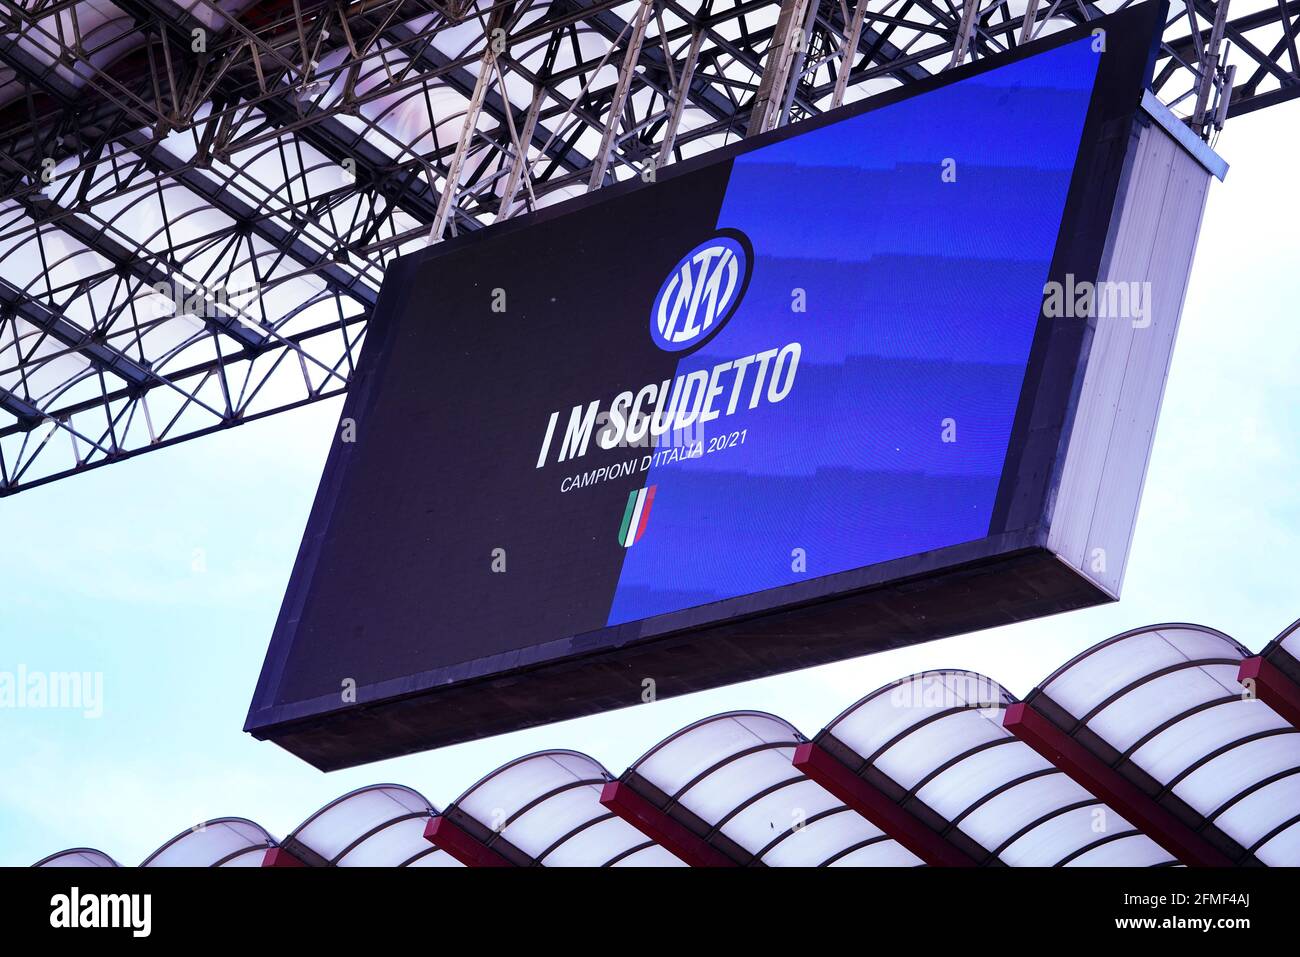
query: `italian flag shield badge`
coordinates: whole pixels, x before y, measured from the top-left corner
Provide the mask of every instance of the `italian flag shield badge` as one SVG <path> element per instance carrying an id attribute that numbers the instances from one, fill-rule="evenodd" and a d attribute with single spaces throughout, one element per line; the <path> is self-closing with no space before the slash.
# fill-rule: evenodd
<path id="1" fill-rule="evenodd" d="M 619 543 L 625 547 L 630 547 L 640 539 L 645 530 L 655 495 L 656 485 L 651 485 L 644 488 L 630 491 L 619 531 Z"/>

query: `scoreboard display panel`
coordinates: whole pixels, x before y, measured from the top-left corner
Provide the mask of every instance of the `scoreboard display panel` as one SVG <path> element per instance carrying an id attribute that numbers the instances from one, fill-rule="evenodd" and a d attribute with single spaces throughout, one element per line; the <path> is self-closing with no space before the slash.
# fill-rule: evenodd
<path id="1" fill-rule="evenodd" d="M 1096 276 L 1121 170 L 1126 128 L 1149 79 L 1156 15 L 1145 6 L 679 165 L 401 258 L 389 268 L 247 724 L 320 767 L 336 767 L 642 701 L 647 690 L 670 695 L 1111 599 L 1078 571 L 1052 567 L 1042 528 L 1087 332 L 1043 317 L 1044 285 L 1063 276 Z"/>

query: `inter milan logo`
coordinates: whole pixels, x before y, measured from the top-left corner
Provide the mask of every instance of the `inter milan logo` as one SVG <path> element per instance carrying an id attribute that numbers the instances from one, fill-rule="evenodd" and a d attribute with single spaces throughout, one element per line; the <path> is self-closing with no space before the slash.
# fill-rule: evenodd
<path id="1" fill-rule="evenodd" d="M 640 539 L 645 530 L 653 503 L 657 486 L 651 485 L 645 488 L 630 491 L 619 531 L 619 542 L 626 548 L 630 547 Z"/>
<path id="2" fill-rule="evenodd" d="M 748 240 L 738 231 L 726 230 L 692 249 L 676 265 L 662 286 L 655 300 L 651 317 L 651 334 L 658 347 L 671 352 L 682 351 L 701 344 L 718 332 L 734 312 L 742 297 L 748 280 L 751 260 Z"/>

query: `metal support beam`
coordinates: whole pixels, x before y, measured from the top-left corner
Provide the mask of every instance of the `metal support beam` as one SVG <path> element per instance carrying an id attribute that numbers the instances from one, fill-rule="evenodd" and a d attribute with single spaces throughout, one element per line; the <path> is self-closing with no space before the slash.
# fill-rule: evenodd
<path id="1" fill-rule="evenodd" d="M 355 276 L 336 266 L 312 250 L 294 234 L 272 222 L 237 197 L 220 183 L 206 177 L 193 167 L 183 163 L 156 141 L 134 130 L 121 137 L 122 144 L 134 151 L 152 172 L 164 174 L 178 181 L 236 221 L 246 223 L 249 229 L 301 264 L 315 270 L 332 288 L 373 307 L 378 293 Z M 34 77 L 29 56 L 19 49 L 7 49 L 8 45 L 0 44 L 0 61 L 12 64 L 51 97 L 67 104 L 75 104 L 78 98 L 77 89 L 53 72 Z M 256 343 L 257 339 L 244 336 L 242 326 L 233 333 L 247 345 Z M 77 343 L 53 329 L 55 336 L 67 344 Z M 131 378 L 137 383 L 145 381 L 150 377 L 143 373 Z M 97 248 L 84 234 L 77 236 L 91 248 Z M 160 280 L 155 269 L 154 284 Z M 60 220 L 59 226 L 71 225 Z M 112 250 L 104 253 L 112 258 Z"/>
<path id="2" fill-rule="evenodd" d="M 404 169 L 387 174 L 397 164 L 389 155 L 369 141 L 365 133 L 355 133 L 333 115 L 312 116 L 318 112 L 311 104 L 296 101 L 294 91 L 302 85 L 291 82 L 285 86 L 287 96 L 257 101 L 257 108 L 274 126 L 291 127 L 295 136 L 335 163 L 351 160 L 359 169 L 367 171 L 371 180 L 384 182 L 386 196 L 425 227 L 433 223 L 440 199 L 427 175 Z M 122 7 L 143 26 L 153 16 L 166 26 L 164 43 L 174 42 L 177 36 L 188 39 L 194 29 L 210 29 L 188 11 L 169 6 L 157 7 L 148 0 L 122 0 Z M 241 100 L 245 91 L 227 76 L 213 86 L 213 94 L 235 104 Z M 482 224 L 458 211 L 458 222 L 468 230 L 479 228 Z M 178 57 L 187 55 L 184 48 L 178 47 Z M 227 27 L 237 32 L 228 16 Z M 277 69 L 274 60 L 268 59 L 268 66 Z"/>
<path id="3" fill-rule="evenodd" d="M 850 52 L 854 55 L 846 61 L 850 72 L 848 85 L 860 82 L 867 76 L 891 76 L 902 84 L 920 81 L 932 76 L 920 63 L 928 57 L 906 52 L 890 41 L 891 34 L 900 25 L 906 25 L 905 19 L 872 14 L 868 6 L 869 0 L 863 0 L 864 23 L 857 47 Z M 833 31 L 842 25 L 846 33 L 849 26 L 840 22 L 840 9 L 837 5 L 832 7 L 830 18 L 826 22 Z M 853 62 L 859 56 L 863 58 L 863 69 L 854 73 Z M 825 94 L 820 88 L 813 91 L 814 98 Z"/>
<path id="4" fill-rule="evenodd" d="M 1201 75 L 1192 121 L 1195 129 L 1199 132 L 1203 131 L 1207 121 L 1207 111 L 1213 91 L 1218 70 L 1219 50 L 1223 35 L 1229 6 L 1229 0 L 1219 0 L 1216 6 L 1214 20 L 1209 42 L 1206 46 L 1200 65 Z"/>
<path id="5" fill-rule="evenodd" d="M 1238 680 L 1251 696 L 1265 703 L 1296 728 L 1300 728 L 1300 687 L 1264 656 L 1255 656 L 1242 661 L 1238 674 Z"/>
<path id="6" fill-rule="evenodd" d="M 633 790 L 628 784 L 620 781 L 610 781 L 603 788 L 599 803 L 692 867 L 735 867 L 737 863 Z"/>
<path id="7" fill-rule="evenodd" d="M 42 198 L 24 197 L 18 201 L 33 219 L 54 221 L 58 228 L 149 287 L 171 286 L 175 275 L 183 275 L 183 270 L 163 268 L 108 235 L 107 227 L 101 228 L 53 202 Z M 267 338 L 267 330 L 221 311 L 205 293 L 201 298 L 203 315 L 195 316 L 202 322 L 228 335 L 244 347 L 257 347 Z"/>
<path id="8" fill-rule="evenodd" d="M 307 867 L 308 864 L 281 846 L 267 848 L 260 866 L 266 868 L 298 868 Z"/>
<path id="9" fill-rule="evenodd" d="M 832 109 L 842 105 L 852 67 L 858 55 L 864 19 L 869 0 L 857 0 L 842 46 L 841 59 L 831 102 Z"/>
<path id="10" fill-rule="evenodd" d="M 425 839 L 467 867 L 510 867 L 515 866 L 511 862 L 444 816 L 440 815 L 430 818 L 424 832 Z"/>
<path id="11" fill-rule="evenodd" d="M 816 743 L 806 742 L 796 748 L 792 762 L 793 766 L 884 832 L 892 839 L 931 866 L 962 867 L 978 866 L 976 861 L 875 787 L 857 775 L 836 757 Z"/>
<path id="12" fill-rule="evenodd" d="M 642 0 L 631 24 L 631 31 L 617 81 L 600 145 L 595 155 L 588 188 L 594 190 L 603 185 L 629 94 L 641 53 L 641 48 L 654 5 L 654 0 Z"/>
<path id="13" fill-rule="evenodd" d="M 509 219 L 515 209 L 515 196 L 521 184 L 529 174 L 530 164 L 528 148 L 537 127 L 538 116 L 545 93 L 544 87 L 538 85 L 535 89 L 534 94 L 517 139 L 513 144 L 513 154 L 505 185 L 502 189 L 497 220 Z"/>
<path id="14" fill-rule="evenodd" d="M 491 38 L 492 30 L 499 26 L 500 18 L 495 16 L 489 22 L 487 32 L 489 39 L 480 62 L 478 75 L 466 111 L 457 145 L 449 163 L 446 179 L 429 233 L 429 242 L 436 242 L 441 239 L 448 217 L 458 194 L 463 165 L 476 129 L 486 94 L 496 68 L 496 55 Z"/>
<path id="15" fill-rule="evenodd" d="M 819 6 L 819 0 L 808 0 L 801 28 L 796 35 L 779 114 L 775 125 L 784 125 L 790 121 L 797 92 L 802 81 L 806 65 L 809 45 Z"/>
<path id="16" fill-rule="evenodd" d="M 454 62 L 430 42 L 416 46 L 418 63 L 438 72 L 443 83 L 470 99 L 477 80 L 467 69 L 455 67 Z M 586 158 L 575 149 L 567 148 L 543 125 L 539 124 L 535 117 L 533 130 L 527 138 L 521 138 L 524 143 L 531 143 L 538 148 L 547 150 L 547 155 L 565 168 L 572 171 L 586 167 Z M 485 94 L 482 110 L 503 125 L 507 123 L 507 115 L 512 109 L 503 92 L 498 93 L 489 89 Z M 385 34 L 396 42 L 410 45 L 416 36 L 407 26 L 393 26 Z"/>
<path id="17" fill-rule="evenodd" d="M 1034 28 L 1036 20 L 1036 15 L 1038 7 L 1038 0 L 1028 0 L 1023 20 L 1018 42 L 1022 44 L 1030 42 L 1033 38 Z"/>
<path id="18" fill-rule="evenodd" d="M 264 211 L 252 206 L 224 184 L 186 165 L 163 147 L 136 133 L 130 133 L 121 140 L 137 152 L 150 169 L 167 174 L 237 222 L 246 223 L 250 231 L 318 275 L 333 289 L 370 306 L 374 305 L 378 297 L 377 290 L 349 271 L 313 249 L 292 231 L 279 224 Z"/>
<path id="19" fill-rule="evenodd" d="M 682 114 L 689 100 L 689 93 L 704 36 L 704 30 L 695 30 L 676 87 L 673 92 L 672 104 L 669 116 L 662 134 L 663 138 L 658 156 L 656 165 L 661 167 L 667 164 L 671 159 Z"/>
<path id="20" fill-rule="evenodd" d="M 157 381 L 156 376 L 121 352 L 99 341 L 35 299 L 13 287 L 6 280 L 0 279 L 0 306 L 7 308 L 16 316 L 44 332 L 60 343 L 80 353 L 94 366 L 104 371 L 109 372 L 135 386 Z"/>
<path id="21" fill-rule="evenodd" d="M 709 84 L 701 83 L 690 90 L 691 105 L 715 120 L 734 120 L 734 105 L 729 98 Z M 692 16 L 692 12 L 680 7 L 674 0 L 659 0 L 664 10 L 675 13 L 688 23 L 695 22 L 692 28 L 706 32 L 706 39 L 716 43 L 719 49 L 748 66 L 751 64 L 745 51 L 730 44 L 715 32 L 709 30 L 703 19 Z M 589 17 L 588 22 L 612 43 L 623 34 L 626 24 L 613 10 L 602 10 Z M 666 73 L 668 68 L 667 60 L 657 44 L 642 47 L 641 63 L 643 68 L 642 80 L 654 86 L 652 78 L 655 73 Z M 666 98 L 668 92 L 660 89 Z"/>
<path id="22" fill-rule="evenodd" d="M 1003 722 L 1005 728 L 1136 827 L 1180 861 L 1189 866 L 1233 866 L 1235 862 L 1108 765 L 1029 704 L 1017 701 L 1005 710 Z"/>
<path id="23" fill-rule="evenodd" d="M 40 409 L 0 386 L 0 408 L 12 415 L 21 422 L 35 422 L 41 420 L 42 414 Z M 5 478 L 0 474 L 0 485 L 5 484 Z"/>
<path id="24" fill-rule="evenodd" d="M 777 22 L 768 48 L 761 80 L 751 108 L 746 136 L 754 136 L 774 127 L 784 105 L 791 66 L 802 43 L 808 0 L 782 0 Z"/>
<path id="25" fill-rule="evenodd" d="M 949 69 L 960 65 L 964 60 L 970 44 L 974 29 L 975 20 L 979 10 L 980 0 L 964 0 L 963 12 L 953 47 L 952 56 L 948 65 Z"/>
<path id="26" fill-rule="evenodd" d="M 266 0 L 229 9 L 218 1 L 113 0 L 124 15 L 85 39 L 68 19 L 74 0 L 24 5 L 0 40 L 0 61 L 14 73 L 0 112 L 0 198 L 32 213 L 4 224 L 3 248 L 59 254 L 56 229 L 114 262 L 83 277 L 60 272 L 60 288 L 0 288 L 0 325 L 19 334 L 0 398 L 0 496 L 296 406 L 343 389 L 385 264 L 429 235 L 469 231 L 644 163 L 662 165 L 709 144 L 825 111 L 853 97 L 855 87 L 925 83 L 933 65 L 989 56 L 1031 39 L 1048 21 L 1084 24 L 1101 13 L 1092 0 L 1030 1 L 1016 9 L 982 0 L 730 0 L 656 0 L 636 58 L 627 55 L 644 0 L 550 0 L 541 6 L 506 2 L 473 8 L 424 0 Z M 1184 0 L 1163 33 L 1153 93 L 1188 117 L 1196 110 L 1204 137 L 1233 117 L 1300 97 L 1299 0 L 1273 0 L 1245 14 L 1219 0 Z M 256 326 L 210 324 L 193 336 L 215 350 L 176 348 L 137 315 L 129 294 L 162 273 L 188 283 L 249 263 L 264 290 L 307 276 L 327 287 L 277 333 L 288 312 L 252 313 Z M 476 23 L 499 12 L 506 32 L 488 88 L 478 83 L 486 36 Z M 130 206 L 153 194 L 148 207 L 160 219 L 156 242 L 135 234 Z M 443 105 L 457 97 L 474 104 L 478 121 L 465 142 Z M 266 387 L 296 360 L 304 381 L 292 396 Z M 57 163 L 58 183 L 52 191 L 41 175 L 48 161 Z M 203 26 L 207 49 L 193 50 L 191 30 Z M 72 441 L 40 440 L 48 425 Z M 154 423 L 144 396 L 156 395 Z M 90 364 L 58 362 L 72 353 Z M 490 844 L 523 866 L 500 842 Z"/>

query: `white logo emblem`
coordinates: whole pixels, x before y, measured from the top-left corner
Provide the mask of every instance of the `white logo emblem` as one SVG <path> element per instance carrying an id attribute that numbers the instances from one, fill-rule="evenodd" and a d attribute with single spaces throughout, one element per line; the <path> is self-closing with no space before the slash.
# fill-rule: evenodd
<path id="1" fill-rule="evenodd" d="M 748 276 L 749 258 L 745 246 L 732 235 L 718 235 L 694 248 L 678 262 L 657 295 L 652 312 L 651 333 L 659 347 L 668 351 L 680 351 L 700 343 L 720 329 L 737 306 Z"/>

